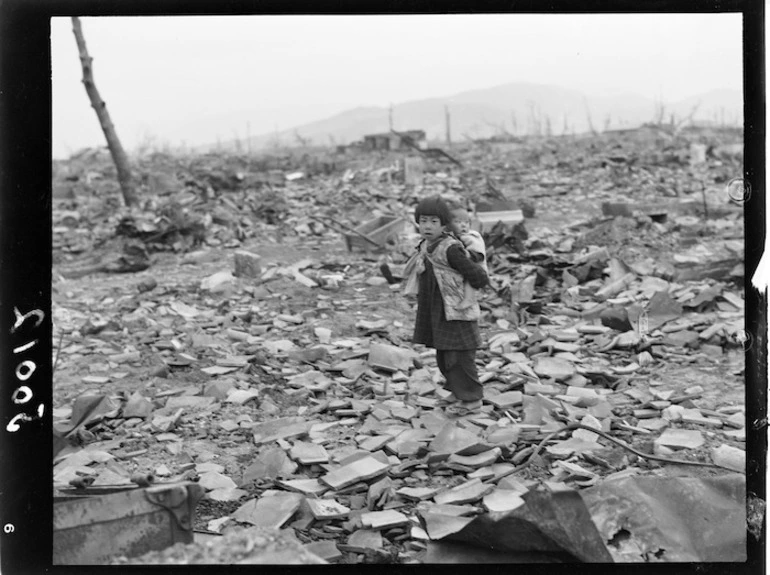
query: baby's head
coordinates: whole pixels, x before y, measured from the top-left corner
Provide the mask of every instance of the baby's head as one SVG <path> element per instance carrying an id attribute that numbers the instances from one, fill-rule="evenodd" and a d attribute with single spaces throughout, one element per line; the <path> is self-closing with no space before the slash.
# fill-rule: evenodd
<path id="1" fill-rule="evenodd" d="M 452 207 L 450 214 L 450 224 L 449 224 L 451 231 L 457 235 L 467 234 L 470 230 L 471 221 L 469 212 L 465 209 L 461 207 Z"/>

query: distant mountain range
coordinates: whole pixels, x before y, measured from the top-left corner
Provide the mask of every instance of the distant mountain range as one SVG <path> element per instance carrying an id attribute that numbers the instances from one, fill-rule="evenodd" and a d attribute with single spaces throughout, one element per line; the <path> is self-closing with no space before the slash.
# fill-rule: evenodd
<path id="1" fill-rule="evenodd" d="M 603 97 L 589 96 L 579 91 L 547 85 L 513 83 L 485 89 L 468 91 L 445 97 L 408 101 L 393 106 L 393 125 L 395 130 L 424 129 L 429 140 L 446 141 L 446 109 L 449 113 L 452 141 L 489 137 L 507 133 L 511 135 L 581 133 L 590 131 L 633 127 L 659 119 L 669 121 L 672 114 L 677 122 L 692 115 L 692 120 L 738 125 L 743 123 L 743 96 L 739 90 L 715 90 L 675 102 L 658 102 L 640 95 L 628 94 Z M 237 146 L 254 150 L 278 146 L 297 145 L 301 140 L 317 145 L 348 144 L 362 139 L 365 134 L 389 131 L 389 109 L 384 107 L 359 107 L 350 109 L 323 119 L 246 139 L 223 141 L 198 148 L 202 150 L 216 148 L 231 149 Z"/>

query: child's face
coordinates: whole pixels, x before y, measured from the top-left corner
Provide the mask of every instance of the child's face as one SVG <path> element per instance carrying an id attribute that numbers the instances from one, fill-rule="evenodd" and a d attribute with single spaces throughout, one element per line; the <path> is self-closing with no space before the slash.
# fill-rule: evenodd
<path id="1" fill-rule="evenodd" d="M 467 233 L 470 229 L 470 218 L 467 212 L 463 210 L 459 210 L 452 213 L 452 219 L 450 223 L 450 226 L 453 232 L 457 234 L 463 234 Z"/>
<path id="2" fill-rule="evenodd" d="M 418 222 L 419 230 L 422 237 L 429 241 L 437 240 L 445 231 L 445 226 L 441 224 L 441 219 L 437 216 L 421 215 Z"/>

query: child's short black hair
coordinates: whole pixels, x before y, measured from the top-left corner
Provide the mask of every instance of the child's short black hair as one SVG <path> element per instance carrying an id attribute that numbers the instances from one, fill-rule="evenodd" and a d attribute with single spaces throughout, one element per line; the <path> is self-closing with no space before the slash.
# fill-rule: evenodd
<path id="1" fill-rule="evenodd" d="M 438 217 L 442 225 L 448 225 L 451 219 L 451 215 L 449 207 L 444 199 L 439 196 L 433 196 L 420 201 L 415 210 L 415 220 L 418 224 L 420 216 L 433 216 Z"/>

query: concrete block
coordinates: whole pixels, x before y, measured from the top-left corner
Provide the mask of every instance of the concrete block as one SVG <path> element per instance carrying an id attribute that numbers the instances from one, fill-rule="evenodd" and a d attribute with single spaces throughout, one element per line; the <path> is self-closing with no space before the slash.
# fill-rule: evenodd
<path id="1" fill-rule="evenodd" d="M 235 251 L 234 258 L 234 274 L 236 277 L 255 278 L 259 278 L 262 272 L 261 263 L 261 256 L 244 250 Z"/>

